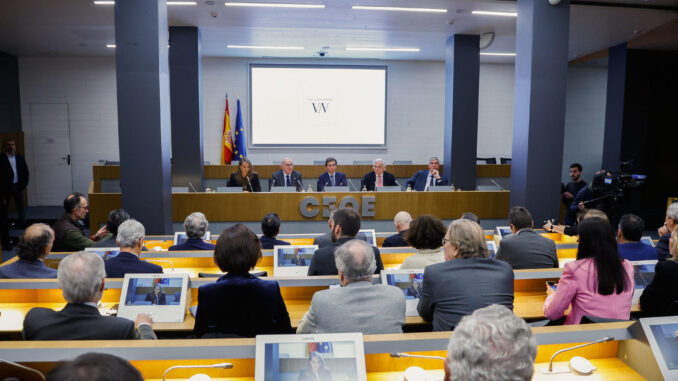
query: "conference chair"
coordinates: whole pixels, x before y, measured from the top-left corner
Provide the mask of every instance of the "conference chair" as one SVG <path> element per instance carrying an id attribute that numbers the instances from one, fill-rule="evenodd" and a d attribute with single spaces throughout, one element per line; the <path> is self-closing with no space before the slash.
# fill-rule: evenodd
<path id="1" fill-rule="evenodd" d="M 502 158 L 504 157 L 500 158 L 500 163 L 503 164 L 511 164 L 512 160 L 511 158 Z"/>
<path id="2" fill-rule="evenodd" d="M 478 157 L 476 158 L 477 164 L 497 164 L 496 158 L 495 157 L 491 157 L 485 158 Z"/>

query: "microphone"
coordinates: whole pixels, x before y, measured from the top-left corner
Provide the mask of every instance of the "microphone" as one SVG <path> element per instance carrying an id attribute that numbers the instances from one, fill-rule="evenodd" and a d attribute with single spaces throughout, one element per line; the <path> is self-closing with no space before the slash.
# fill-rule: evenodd
<path id="1" fill-rule="evenodd" d="M 303 192 L 303 185 L 299 180 L 298 178 L 295 178 L 295 181 L 296 183 Z"/>
<path id="2" fill-rule="evenodd" d="M 171 371 L 175 369 L 180 369 L 203 368 L 207 368 L 228 369 L 232 369 L 234 364 L 230 363 L 217 363 L 219 364 L 205 365 L 181 365 L 173 366 L 169 368 L 164 372 L 162 380 L 165 381 L 166 379 L 166 375 Z"/>
<path id="3" fill-rule="evenodd" d="M 399 184 L 397 180 L 394 180 L 397 185 L 400 186 L 400 187 L 403 191 L 407 190 L 400 184 Z"/>
<path id="4" fill-rule="evenodd" d="M 172 262 L 168 260 L 149 259 L 147 259 L 143 260 L 147 262 L 157 262 L 166 263 L 170 265 L 172 271 L 176 270 L 175 269 Z"/>
<path id="5" fill-rule="evenodd" d="M 254 193 L 254 191 L 248 176 L 244 177 L 247 179 L 247 182 L 251 192 Z"/>
<path id="6" fill-rule="evenodd" d="M 350 185 L 353 186 L 354 190 L 357 192 L 359 191 L 352 182 L 350 178 L 351 177 L 346 177 L 347 180 Z"/>
<path id="7" fill-rule="evenodd" d="M 390 357 L 399 358 L 413 358 L 432 359 L 436 359 L 444 361 L 446 361 L 446 358 L 439 356 L 416 355 L 409 354 L 407 353 L 398 352 L 394 353 L 390 353 Z"/>
<path id="8" fill-rule="evenodd" d="M 194 193 L 195 191 L 196 193 L 198 192 L 194 186 L 193 186 L 191 182 L 189 182 L 188 185 L 190 186 Z"/>
<path id="9" fill-rule="evenodd" d="M 547 374 L 562 373 L 560 372 L 553 372 L 553 362 L 556 356 L 561 353 L 572 350 L 591 345 L 605 342 L 614 340 L 614 337 L 608 336 L 595 341 L 560 350 L 554 353 L 551 358 L 549 364 L 548 370 L 541 370 L 541 373 Z M 594 368 L 589 371 L 596 370 Z"/>
<path id="10" fill-rule="evenodd" d="M 491 182 L 495 185 L 501 189 L 499 190 L 507 190 L 503 187 L 493 179 L 490 179 Z"/>
<path id="11" fill-rule="evenodd" d="M 329 185 L 326 181 L 323 187 L 322 192 L 325 192 L 326 191 L 326 187 Z"/>

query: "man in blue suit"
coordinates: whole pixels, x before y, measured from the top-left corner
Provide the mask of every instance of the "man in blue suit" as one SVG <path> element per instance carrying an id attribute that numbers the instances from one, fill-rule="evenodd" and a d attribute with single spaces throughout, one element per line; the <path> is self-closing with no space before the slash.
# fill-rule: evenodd
<path id="1" fill-rule="evenodd" d="M 117 241 L 120 251 L 118 255 L 105 261 L 106 278 L 123 278 L 126 273 L 163 273 L 162 267 L 145 261 L 141 261 L 139 257 L 143 247 L 143 242 L 145 234 L 145 229 L 141 223 L 133 219 L 129 219 L 122 223 L 118 228 Z"/>
<path id="2" fill-rule="evenodd" d="M 435 186 L 448 185 L 450 181 L 446 178 L 441 176 L 439 172 L 439 159 L 436 157 L 430 157 L 428 167 L 430 169 L 417 171 L 407 182 L 407 186 L 417 191 L 426 191 L 431 186 Z"/>
<path id="3" fill-rule="evenodd" d="M 328 186 L 332 187 L 335 186 L 347 186 L 347 182 L 345 174 L 340 172 L 336 172 L 337 164 L 336 159 L 332 157 L 328 157 L 325 162 L 326 172 L 320 175 L 317 181 L 317 192 L 321 192 Z"/>
<path id="4" fill-rule="evenodd" d="M 639 216 L 632 214 L 626 214 L 621 217 L 618 227 L 617 236 L 619 256 L 630 261 L 653 260 L 658 260 L 657 253 L 655 248 L 640 241 L 645 227 L 644 222 Z"/>
<path id="5" fill-rule="evenodd" d="M 296 187 L 297 192 L 303 190 L 302 174 L 300 172 L 293 170 L 294 167 L 292 159 L 287 157 L 282 160 L 281 169 L 273 173 L 270 181 L 269 182 L 269 192 L 272 187 L 287 187 L 292 186 Z"/>

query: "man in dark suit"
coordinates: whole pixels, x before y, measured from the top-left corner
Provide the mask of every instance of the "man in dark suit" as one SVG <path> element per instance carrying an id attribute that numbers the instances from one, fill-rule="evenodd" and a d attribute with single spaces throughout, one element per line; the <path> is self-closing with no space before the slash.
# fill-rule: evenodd
<path id="1" fill-rule="evenodd" d="M 407 235 L 410 223 L 412 220 L 411 215 L 405 211 L 401 211 L 396 214 L 394 218 L 394 222 L 396 229 L 398 233 L 388 237 L 383 241 L 382 247 L 406 247 L 410 246 L 405 238 Z"/>
<path id="2" fill-rule="evenodd" d="M 274 246 L 289 245 L 291 243 L 285 241 L 279 240 L 276 238 L 279 232 L 281 223 L 279 216 L 275 212 L 271 212 L 264 216 L 261 223 L 261 227 L 263 235 L 260 238 L 262 249 L 273 249 Z"/>
<path id="3" fill-rule="evenodd" d="M 644 222 L 639 216 L 630 213 L 622 216 L 619 223 L 617 235 L 618 248 L 619 256 L 630 261 L 653 260 L 657 260 L 657 252 L 655 248 L 650 245 L 640 242 L 645 227 Z"/>
<path id="4" fill-rule="evenodd" d="M 133 219 L 129 219 L 121 224 L 118 229 L 117 240 L 120 251 L 118 255 L 105 261 L 106 278 L 122 278 L 128 273 L 163 273 L 162 267 L 139 259 L 143 246 L 143 242 L 145 234 L 145 230 L 142 224 Z"/>
<path id="5" fill-rule="evenodd" d="M 0 195 L 1 199 L 0 206 L 0 232 L 2 245 L 3 249 L 11 250 L 9 231 L 8 210 L 10 202 L 13 198 L 19 219 L 21 225 L 25 225 L 26 221 L 25 215 L 23 194 L 29 180 L 29 172 L 24 157 L 16 152 L 16 143 L 13 137 L 5 140 L 3 144 L 4 154 L 0 156 Z"/>
<path id="6" fill-rule="evenodd" d="M 203 240 L 209 226 L 209 223 L 203 213 L 199 212 L 193 212 L 186 217 L 184 224 L 184 228 L 187 238 L 185 242 L 174 245 L 168 248 L 169 251 L 181 251 L 204 250 L 214 250 L 215 246 L 211 243 Z"/>
<path id="7" fill-rule="evenodd" d="M 364 189 L 368 191 L 374 191 L 377 186 L 397 186 L 395 176 L 390 173 L 385 171 L 386 165 L 382 159 L 375 159 L 373 165 L 373 171 L 365 174 L 361 182 L 361 189 Z"/>
<path id="8" fill-rule="evenodd" d="M 328 186 L 332 187 L 337 186 L 347 186 L 347 182 L 345 174 L 340 172 L 336 172 L 337 164 L 336 159 L 332 157 L 328 157 L 325 162 L 326 172 L 320 175 L 317 181 L 317 191 L 320 192 L 324 190 Z"/>
<path id="9" fill-rule="evenodd" d="M 45 224 L 40 223 L 33 224 L 26 229 L 19 243 L 17 253 L 19 258 L 16 262 L 6 265 L 0 267 L 0 278 L 7 278 L 11 279 L 22 278 L 57 278 L 57 270 L 49 267 L 44 263 L 43 259 L 51 250 L 54 240 L 54 234 L 51 228 Z"/>
<path id="10" fill-rule="evenodd" d="M 335 263 L 334 253 L 337 248 L 347 242 L 356 238 L 361 225 L 360 216 L 351 208 L 340 208 L 335 211 L 332 217 L 331 224 L 331 235 L 332 245 L 326 246 L 316 251 L 313 255 L 308 271 L 308 275 L 338 275 L 338 270 Z M 373 250 L 377 266 L 375 272 L 378 274 L 384 268 L 379 250 L 373 246 Z"/>
<path id="11" fill-rule="evenodd" d="M 272 187 L 281 187 L 292 186 L 296 187 L 297 191 L 303 191 L 302 173 L 293 170 L 294 167 L 292 159 L 287 157 L 282 160 L 281 169 L 273 173 L 271 179 L 269 183 L 269 192 Z"/>
<path id="12" fill-rule="evenodd" d="M 496 254 L 495 259 L 506 261 L 515 269 L 558 268 L 559 264 L 557 255 L 555 241 L 542 236 L 533 230 L 533 220 L 531 215 L 527 209 L 520 206 L 511 208 L 508 218 L 511 230 L 513 234 L 502 239 Z"/>
<path id="13" fill-rule="evenodd" d="M 64 297 L 68 303 L 61 311 L 38 307 L 31 309 L 26 315 L 23 325 L 23 335 L 26 340 L 110 340 L 133 339 L 157 339 L 151 327 L 152 320 L 148 314 L 138 314 L 134 322 L 124 318 L 109 316 L 102 316 L 97 307 L 105 288 L 105 279 L 104 260 L 94 252 L 77 252 L 65 257 L 60 263 L 58 273 L 58 281 Z"/>
<path id="14" fill-rule="evenodd" d="M 439 159 L 436 157 L 430 157 L 428 167 L 430 169 L 417 171 L 411 178 L 407 180 L 407 186 L 417 191 L 426 191 L 431 186 L 435 186 L 448 185 L 450 181 L 446 178 L 441 176 L 439 170 Z"/>

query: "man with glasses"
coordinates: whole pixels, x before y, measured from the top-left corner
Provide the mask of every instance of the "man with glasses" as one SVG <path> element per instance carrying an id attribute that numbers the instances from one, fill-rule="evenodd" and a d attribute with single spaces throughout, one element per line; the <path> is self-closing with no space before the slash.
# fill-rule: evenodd
<path id="1" fill-rule="evenodd" d="M 79 251 L 85 248 L 94 246 L 96 242 L 102 239 L 109 239 L 112 235 L 107 230 L 105 226 L 98 230 L 97 233 L 89 237 L 85 231 L 85 226 L 83 221 L 88 213 L 88 200 L 80 193 L 76 192 L 66 197 L 63 204 L 65 211 L 61 218 L 57 220 L 53 226 L 55 237 L 52 251 Z"/>
<path id="2" fill-rule="evenodd" d="M 373 163 L 373 171 L 366 174 L 363 178 L 361 182 L 361 189 L 369 191 L 374 191 L 377 187 L 386 186 L 397 186 L 395 175 L 385 171 L 386 165 L 383 159 L 376 159 Z"/>

